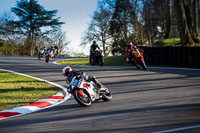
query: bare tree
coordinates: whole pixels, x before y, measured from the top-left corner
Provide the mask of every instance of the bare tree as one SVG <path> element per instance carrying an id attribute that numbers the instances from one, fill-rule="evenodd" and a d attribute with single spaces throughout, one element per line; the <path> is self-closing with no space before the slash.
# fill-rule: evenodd
<path id="1" fill-rule="evenodd" d="M 60 55 L 64 53 L 64 50 L 66 47 L 70 42 L 71 41 L 67 41 L 66 36 L 66 32 L 63 32 L 60 28 L 56 33 L 52 32 L 54 33 L 51 33 L 50 37 L 51 41 L 51 44 L 55 44 L 58 48 L 58 54 Z"/>
<path id="2" fill-rule="evenodd" d="M 109 32 L 109 23 L 111 18 L 111 14 L 110 11 L 104 4 L 100 3 L 99 4 L 97 10 L 95 11 L 93 15 L 92 20 L 89 25 L 88 29 L 85 33 L 83 37 L 82 45 L 84 45 L 88 42 L 91 42 L 92 40 L 96 40 L 98 44 L 99 42 L 102 47 L 103 47 L 103 51 L 105 56 L 109 54 L 111 50 L 111 47 L 112 39 Z"/>
<path id="3" fill-rule="evenodd" d="M 58 54 L 61 55 L 65 53 L 65 48 L 67 48 L 67 45 L 71 42 L 67 40 L 66 36 L 66 32 L 64 32 L 60 29 L 55 30 L 57 31 L 53 31 L 48 34 L 41 36 L 37 37 L 37 41 L 36 43 L 38 48 L 45 47 L 43 46 L 50 47 L 52 45 L 56 45 L 58 48 Z"/>

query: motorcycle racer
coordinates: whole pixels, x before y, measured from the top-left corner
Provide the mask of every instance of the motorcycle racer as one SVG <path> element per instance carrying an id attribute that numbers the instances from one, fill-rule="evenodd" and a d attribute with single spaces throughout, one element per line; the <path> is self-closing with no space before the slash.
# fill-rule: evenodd
<path id="1" fill-rule="evenodd" d="M 54 56 L 55 59 L 55 55 L 59 54 L 58 53 L 58 48 L 54 43 L 53 46 L 52 44 L 50 48 Z"/>
<path id="2" fill-rule="evenodd" d="M 96 49 L 102 50 L 100 48 L 96 43 L 96 41 L 93 41 L 93 43 L 90 48 L 90 59 L 94 56 Z"/>
<path id="3" fill-rule="evenodd" d="M 38 53 L 38 60 L 41 60 L 41 56 L 42 58 L 45 54 L 47 50 L 45 45 L 44 47 L 40 48 L 39 52 Z"/>
<path id="4" fill-rule="evenodd" d="M 127 47 L 127 49 L 125 51 L 126 58 L 126 62 L 129 63 L 131 62 L 131 58 L 133 60 L 136 65 L 137 68 L 138 66 L 136 59 L 140 57 L 141 56 L 140 52 L 143 53 L 145 52 L 141 49 L 133 45 L 129 44 Z"/>
<path id="5" fill-rule="evenodd" d="M 96 89 L 103 89 L 103 87 L 99 81 L 97 80 L 95 76 L 90 75 L 86 75 L 85 72 L 75 70 L 71 70 L 73 69 L 69 66 L 65 66 L 67 67 L 64 67 L 62 71 L 63 71 L 63 75 L 66 77 L 66 81 L 68 85 L 69 85 L 73 78 L 76 76 L 84 77 L 85 80 L 89 82 L 92 82 L 90 81 L 94 82 L 97 87 Z"/>
<path id="6" fill-rule="evenodd" d="M 90 53 L 93 54 L 95 53 L 96 49 L 99 49 L 100 51 L 100 47 L 96 44 L 96 41 L 93 41 L 93 43 L 90 48 Z"/>
<path id="7" fill-rule="evenodd" d="M 85 72 L 72 70 L 72 68 L 68 66 L 67 66 L 63 68 L 63 75 L 66 76 L 66 81 L 68 85 L 67 90 L 67 92 L 73 96 L 77 103 L 81 105 L 86 107 L 91 105 L 93 102 L 98 101 L 102 99 L 104 101 L 110 101 L 112 98 L 112 94 L 106 86 L 101 85 L 99 81 L 97 81 L 95 77 L 91 75 L 88 75 L 86 76 Z"/>
<path id="8" fill-rule="evenodd" d="M 103 66 L 104 62 L 103 61 L 103 56 L 102 51 L 96 43 L 96 41 L 93 41 L 93 43 L 90 48 L 90 55 L 89 62 L 91 65 L 100 64 L 98 65 Z"/>

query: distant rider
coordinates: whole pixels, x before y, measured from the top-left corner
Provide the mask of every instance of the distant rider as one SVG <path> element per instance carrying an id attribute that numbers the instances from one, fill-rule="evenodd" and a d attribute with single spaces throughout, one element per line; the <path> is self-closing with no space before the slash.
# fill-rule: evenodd
<path id="1" fill-rule="evenodd" d="M 69 85 L 72 80 L 75 76 L 79 76 L 84 78 L 86 81 L 91 82 L 91 81 L 94 82 L 97 87 L 96 89 L 101 89 L 102 87 L 101 83 L 97 80 L 96 80 L 95 76 L 90 75 L 86 75 L 85 72 L 81 71 L 72 70 L 72 68 L 68 66 L 67 66 L 63 68 L 63 75 L 66 76 L 66 81 L 68 85 Z"/>
<path id="2" fill-rule="evenodd" d="M 96 43 L 96 41 L 93 41 L 93 43 L 90 48 L 90 60 L 95 54 L 96 49 L 102 50 L 100 48 Z"/>
<path id="3" fill-rule="evenodd" d="M 47 49 L 45 45 L 44 47 L 40 48 L 40 51 L 39 52 L 43 51 L 43 54 Z"/>
<path id="4" fill-rule="evenodd" d="M 55 46 L 54 44 L 50 46 L 51 53 L 52 53 L 55 58 L 55 51 L 56 53 Z"/>
<path id="5" fill-rule="evenodd" d="M 44 47 L 40 48 L 39 52 L 38 53 L 38 60 L 42 60 L 39 58 L 43 57 L 43 56 L 46 52 L 47 50 L 45 45 Z"/>
<path id="6" fill-rule="evenodd" d="M 56 44 L 54 48 L 55 48 L 55 55 L 58 55 L 58 46 Z"/>
<path id="7" fill-rule="evenodd" d="M 48 47 L 47 50 L 47 54 L 51 56 L 52 58 L 54 56 L 54 52 L 52 48 L 53 47 Z"/>

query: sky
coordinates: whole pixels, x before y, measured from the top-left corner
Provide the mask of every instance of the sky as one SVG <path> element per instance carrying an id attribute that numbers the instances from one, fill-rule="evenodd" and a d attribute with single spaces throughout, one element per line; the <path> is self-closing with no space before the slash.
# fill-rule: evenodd
<path id="1" fill-rule="evenodd" d="M 88 48 L 84 48 L 79 46 L 79 45 L 81 42 L 81 38 L 83 33 L 86 31 L 91 20 L 91 17 L 97 6 L 97 0 L 38 0 L 38 3 L 42 6 L 47 10 L 58 10 L 56 18 L 57 17 L 61 17 L 60 20 L 61 22 L 65 22 L 66 23 L 62 25 L 62 31 L 66 32 L 66 36 L 68 41 L 70 41 L 69 47 L 73 49 L 70 50 L 77 51 L 82 51 L 87 54 L 88 54 L 89 51 Z M 16 0 L 0 0 L 0 14 L 2 14 L 6 11 L 7 12 L 11 12 L 11 10 L 10 8 L 15 6 L 16 4 Z"/>

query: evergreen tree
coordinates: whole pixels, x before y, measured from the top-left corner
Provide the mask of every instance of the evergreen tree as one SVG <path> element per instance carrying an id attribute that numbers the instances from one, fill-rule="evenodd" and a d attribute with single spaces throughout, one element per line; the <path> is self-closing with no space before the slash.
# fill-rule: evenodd
<path id="1" fill-rule="evenodd" d="M 118 53 L 122 53 L 123 54 L 127 44 L 130 43 L 129 38 L 130 32 L 130 28 L 134 27 L 133 26 L 130 22 L 131 20 L 130 8 L 132 8 L 130 4 L 130 1 L 128 0 L 120 1 L 122 0 L 116 0 L 114 14 L 113 12 L 112 18 L 110 24 L 110 32 L 112 36 L 114 41 L 112 49 L 112 54 Z"/>
<path id="2" fill-rule="evenodd" d="M 21 1 L 17 1 L 16 7 L 13 7 L 11 10 L 18 16 L 19 20 L 14 21 L 10 22 L 14 25 L 15 29 L 13 30 L 17 33 L 23 34 L 27 37 L 25 45 L 26 50 L 26 54 L 30 54 L 32 56 L 34 55 L 36 46 L 36 40 L 37 36 L 40 36 L 49 33 L 52 29 L 57 28 L 62 24 L 64 24 L 64 22 L 59 22 L 59 18 L 53 18 L 56 16 L 57 10 L 48 11 L 44 9 L 41 5 L 39 5 L 37 0 L 19 0 Z M 51 27 L 47 29 L 49 30 L 43 31 L 40 29 L 44 27 Z"/>

